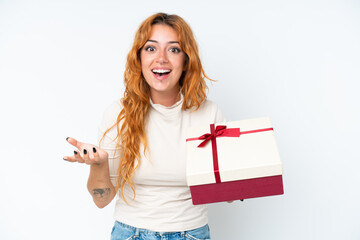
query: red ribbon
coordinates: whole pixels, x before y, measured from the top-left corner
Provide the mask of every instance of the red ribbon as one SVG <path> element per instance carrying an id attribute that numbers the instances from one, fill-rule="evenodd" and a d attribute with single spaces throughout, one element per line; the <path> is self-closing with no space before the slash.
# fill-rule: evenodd
<path id="1" fill-rule="evenodd" d="M 213 164 L 214 172 L 216 183 L 221 183 L 220 175 L 219 171 L 218 160 L 217 147 L 216 138 L 221 137 L 240 137 L 240 135 L 267 131 L 271 131 L 274 129 L 272 128 L 267 128 L 255 130 L 247 131 L 240 132 L 240 128 L 227 128 L 227 126 L 223 125 L 218 125 L 215 129 L 215 124 L 210 124 L 210 133 L 208 133 L 196 138 L 189 138 L 185 140 L 187 141 L 200 140 L 204 140 L 197 146 L 200 147 L 204 147 L 211 139 L 212 146 L 213 160 Z"/>
<path id="2" fill-rule="evenodd" d="M 217 137 L 239 137 L 240 135 L 240 128 L 232 128 L 226 129 L 228 128 L 224 125 L 219 125 L 215 128 L 214 129 L 214 124 L 211 124 L 210 127 L 211 133 L 208 133 L 196 138 L 190 138 L 185 141 L 201 140 L 205 140 L 198 145 L 198 147 L 204 147 L 207 143 L 208 141 L 213 140 L 217 141 L 216 140 Z"/>

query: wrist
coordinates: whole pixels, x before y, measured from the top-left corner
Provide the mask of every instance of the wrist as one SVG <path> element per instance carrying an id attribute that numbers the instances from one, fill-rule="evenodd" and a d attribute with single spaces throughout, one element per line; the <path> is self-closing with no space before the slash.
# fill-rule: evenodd
<path id="1" fill-rule="evenodd" d="M 90 165 L 90 169 L 92 170 L 96 170 L 109 169 L 109 166 L 108 161 L 104 161 L 106 162 L 96 163 L 94 163 Z"/>

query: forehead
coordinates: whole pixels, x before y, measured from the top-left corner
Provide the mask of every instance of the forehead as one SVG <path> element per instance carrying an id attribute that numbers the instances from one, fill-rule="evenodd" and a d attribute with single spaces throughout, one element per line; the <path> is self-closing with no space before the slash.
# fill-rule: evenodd
<path id="1" fill-rule="evenodd" d="M 149 40 L 154 40 L 160 43 L 174 42 L 178 42 L 179 40 L 178 34 L 175 29 L 168 25 L 164 24 L 156 24 L 152 26 L 149 38 Z"/>

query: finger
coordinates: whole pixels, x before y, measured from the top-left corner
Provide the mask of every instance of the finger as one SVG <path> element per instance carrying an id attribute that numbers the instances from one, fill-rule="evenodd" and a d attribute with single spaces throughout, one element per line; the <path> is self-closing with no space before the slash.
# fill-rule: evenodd
<path id="1" fill-rule="evenodd" d="M 70 162 L 75 162 L 77 161 L 73 158 L 75 157 L 70 156 L 66 156 L 62 158 L 64 159 L 63 160 Z"/>
<path id="2" fill-rule="evenodd" d="M 94 146 L 92 149 L 92 150 L 94 157 L 98 157 L 99 156 L 98 149 L 98 148 Z"/>
<path id="3" fill-rule="evenodd" d="M 80 155 L 77 151 L 74 151 L 74 155 L 72 156 L 65 156 L 63 159 L 70 162 L 84 162 L 84 161 Z"/>
<path id="4" fill-rule="evenodd" d="M 82 153 L 83 159 L 86 164 L 89 164 L 90 162 L 89 152 L 87 148 L 83 148 L 85 149 L 82 149 Z"/>
<path id="5" fill-rule="evenodd" d="M 77 160 L 75 156 L 75 155 L 71 156 L 65 156 L 63 159 L 70 162 L 77 162 Z"/>
<path id="6" fill-rule="evenodd" d="M 80 153 L 76 150 L 74 150 L 74 157 L 76 161 L 80 163 L 84 163 L 85 161 L 82 157 Z"/>
<path id="7" fill-rule="evenodd" d="M 66 138 L 67 142 L 68 142 L 75 147 L 80 150 L 81 150 L 81 146 L 84 144 L 81 142 L 76 140 L 76 139 L 69 137 Z"/>
<path id="8" fill-rule="evenodd" d="M 85 161 L 86 164 L 91 164 L 95 162 L 94 149 L 94 147 L 92 146 L 86 146 L 87 153 L 86 154 L 88 158 Z M 96 154 L 96 150 L 95 148 L 95 152 Z"/>
<path id="9" fill-rule="evenodd" d="M 101 152 L 102 150 L 96 146 L 93 146 L 92 151 L 92 153 L 94 157 L 92 160 L 92 164 L 100 164 L 101 160 L 101 154 L 102 154 Z"/>
<path id="10" fill-rule="evenodd" d="M 96 163 L 98 162 L 100 158 L 99 154 L 99 150 L 98 148 L 94 146 L 92 149 L 93 162 Z"/>

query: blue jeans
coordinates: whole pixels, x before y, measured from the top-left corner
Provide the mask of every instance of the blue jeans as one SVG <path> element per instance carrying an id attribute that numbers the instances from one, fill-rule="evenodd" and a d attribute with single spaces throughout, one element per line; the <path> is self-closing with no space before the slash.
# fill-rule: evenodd
<path id="1" fill-rule="evenodd" d="M 208 225 L 192 230 L 179 232 L 156 232 L 144 229 L 136 228 L 117 221 L 116 221 L 112 230 L 111 236 L 111 240 L 210 240 L 210 233 Z"/>

